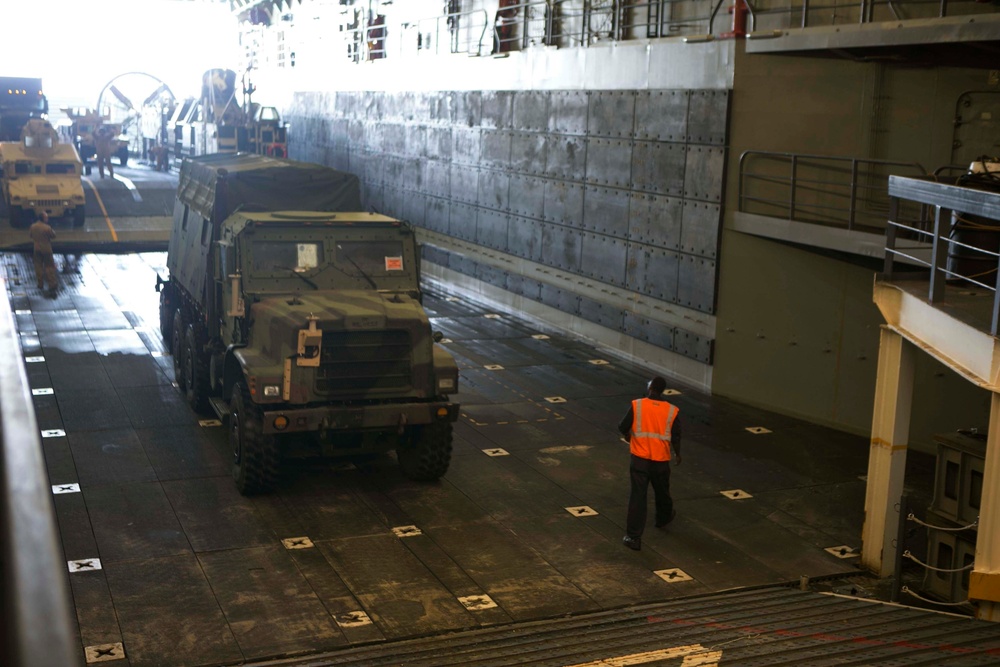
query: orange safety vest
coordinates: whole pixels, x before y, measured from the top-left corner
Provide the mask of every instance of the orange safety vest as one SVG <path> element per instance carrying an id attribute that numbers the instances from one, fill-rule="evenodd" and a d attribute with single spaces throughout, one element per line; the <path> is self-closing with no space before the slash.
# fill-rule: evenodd
<path id="1" fill-rule="evenodd" d="M 673 424 L 680 410 L 668 402 L 643 398 L 632 401 L 633 421 L 630 443 L 631 454 L 641 458 L 656 461 L 669 461 L 671 457 L 670 439 Z"/>

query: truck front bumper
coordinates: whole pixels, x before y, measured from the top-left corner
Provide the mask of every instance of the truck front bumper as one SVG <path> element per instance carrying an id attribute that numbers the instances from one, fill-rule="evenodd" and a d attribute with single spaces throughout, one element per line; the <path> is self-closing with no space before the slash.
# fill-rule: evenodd
<path id="1" fill-rule="evenodd" d="M 327 406 L 311 408 L 275 410 L 265 410 L 263 414 L 263 430 L 265 434 L 273 434 L 330 430 L 337 431 L 376 430 L 398 429 L 413 425 L 421 425 L 445 421 L 457 421 L 459 404 L 447 402 L 427 403 L 397 403 L 378 405 L 348 406 Z M 278 428 L 282 423 L 287 424 L 282 428 Z"/>

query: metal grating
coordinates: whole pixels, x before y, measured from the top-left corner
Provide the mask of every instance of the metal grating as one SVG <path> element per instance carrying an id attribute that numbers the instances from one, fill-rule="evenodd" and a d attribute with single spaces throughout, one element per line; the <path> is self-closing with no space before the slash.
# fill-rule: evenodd
<path id="1" fill-rule="evenodd" d="M 713 665 L 765 666 L 840 665 L 987 665 L 1000 663 L 1000 625 L 963 617 L 857 599 L 778 587 L 727 593 L 533 623 L 518 624 L 353 649 L 296 661 L 282 661 L 281 665 L 342 666 L 406 665 L 410 667 L 481 666 L 519 665 L 541 667 L 602 664 Z"/>

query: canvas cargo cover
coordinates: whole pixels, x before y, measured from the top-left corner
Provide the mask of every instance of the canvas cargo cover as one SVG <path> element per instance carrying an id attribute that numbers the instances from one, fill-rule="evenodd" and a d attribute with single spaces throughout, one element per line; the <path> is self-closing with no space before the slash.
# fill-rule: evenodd
<path id="1" fill-rule="evenodd" d="M 216 154 L 184 159 L 179 177 L 178 198 L 207 219 L 220 222 L 239 208 L 260 211 L 279 211 L 284 210 L 349 212 L 362 211 L 359 178 L 355 175 L 320 165 L 251 154 Z M 227 191 L 217 220 L 213 214 L 217 198 L 222 191 Z M 221 189 L 216 186 L 224 182 L 226 187 Z"/>

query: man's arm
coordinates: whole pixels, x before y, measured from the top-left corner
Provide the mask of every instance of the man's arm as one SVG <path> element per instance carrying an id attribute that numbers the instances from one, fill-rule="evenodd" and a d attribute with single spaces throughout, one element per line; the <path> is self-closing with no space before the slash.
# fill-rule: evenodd
<path id="1" fill-rule="evenodd" d="M 680 417 L 678 414 L 674 420 L 671 429 L 671 447 L 672 457 L 676 464 L 680 464 L 682 459 L 681 454 L 682 426 Z"/>
<path id="2" fill-rule="evenodd" d="M 630 438 L 634 417 L 633 410 L 631 402 L 628 411 L 619 424 L 618 427 L 619 432 L 626 438 Z"/>

